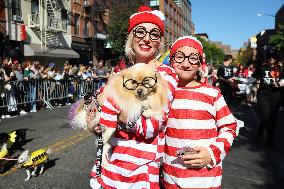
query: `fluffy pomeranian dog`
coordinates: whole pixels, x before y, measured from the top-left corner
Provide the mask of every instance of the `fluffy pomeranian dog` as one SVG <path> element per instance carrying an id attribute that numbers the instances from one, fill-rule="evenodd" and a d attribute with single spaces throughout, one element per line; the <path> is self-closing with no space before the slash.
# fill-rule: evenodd
<path id="1" fill-rule="evenodd" d="M 26 177 L 25 181 L 28 181 L 31 177 L 32 176 L 36 175 L 36 173 L 39 166 L 40 168 L 39 174 L 42 174 L 44 170 L 44 166 L 45 164 L 48 160 L 48 155 L 53 152 L 52 151 L 51 149 L 46 149 L 48 150 L 43 149 L 39 149 L 29 154 L 29 150 L 24 151 L 18 158 L 18 166 L 21 167 L 25 168 L 27 173 L 27 179 Z"/>
<path id="2" fill-rule="evenodd" d="M 166 81 L 162 78 L 160 74 L 156 72 L 152 67 L 146 64 L 140 63 L 129 68 L 124 70 L 118 74 L 113 77 L 106 86 L 102 95 L 102 99 L 108 98 L 112 99 L 115 104 L 119 107 L 120 111 L 119 118 L 128 122 L 135 121 L 139 118 L 141 114 L 147 118 L 153 118 L 158 120 L 164 117 L 164 111 L 167 106 L 168 102 L 167 97 L 168 89 L 168 85 Z M 103 157 L 102 164 L 107 164 L 106 155 L 111 151 L 109 151 L 111 147 L 110 140 L 116 129 L 117 128 L 113 128 L 105 127 L 102 136 L 104 145 L 103 150 Z"/>

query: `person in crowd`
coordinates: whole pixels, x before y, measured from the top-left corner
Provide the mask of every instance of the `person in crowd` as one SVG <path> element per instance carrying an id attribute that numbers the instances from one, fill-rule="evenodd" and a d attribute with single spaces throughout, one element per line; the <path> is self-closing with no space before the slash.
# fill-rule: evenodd
<path id="1" fill-rule="evenodd" d="M 4 62 L 7 61 L 5 57 L 1 63 L 3 64 L 1 64 L 0 73 L 0 104 L 7 104 L 7 102 L 5 96 L 7 93 L 7 87 L 4 87 L 8 84 L 7 83 L 10 79 L 6 73 L 5 69 L 3 68 L 4 66 Z M 9 118 L 11 116 L 7 114 L 7 109 L 6 107 L 2 107 L 1 109 L 0 107 L 0 116 L 1 116 L 0 118 L 1 120 L 5 118 Z"/>
<path id="2" fill-rule="evenodd" d="M 257 105 L 260 113 L 260 117 L 261 123 L 259 127 L 258 132 L 256 137 L 256 141 L 259 142 L 266 127 L 267 131 L 267 140 L 266 145 L 271 148 L 274 148 L 274 136 L 279 108 L 281 104 L 281 89 L 283 89 L 284 72 L 283 67 L 279 65 L 279 58 L 277 52 L 271 50 L 267 56 L 267 60 L 264 64 L 259 67 L 258 66 L 252 76 L 257 79 L 260 83 L 258 88 L 257 99 Z"/>
<path id="3" fill-rule="evenodd" d="M 113 70 L 114 73 L 117 73 L 127 68 L 128 67 L 130 66 L 128 65 L 127 65 L 126 61 L 123 55 L 121 58 L 120 56 L 120 58 Z"/>
<path id="4" fill-rule="evenodd" d="M 163 185 L 166 189 L 191 188 L 221 188 L 222 170 L 222 161 L 228 153 L 235 137 L 237 125 L 236 120 L 230 111 L 219 89 L 201 82 L 204 72 L 201 65 L 205 63 L 202 57 L 203 53 L 203 48 L 201 43 L 197 38 L 190 36 L 185 36 L 177 39 L 173 44 L 170 51 L 170 58 L 171 64 L 179 78 L 178 87 L 174 94 L 174 99 L 168 117 L 165 136 L 166 140 L 165 151 L 163 162 Z M 186 148 L 188 153 L 182 153 Z"/>
<path id="5" fill-rule="evenodd" d="M 164 143 L 163 135 L 164 131 L 162 125 L 165 120 L 147 119 L 141 115 L 133 128 L 116 132 L 115 137 L 111 137 L 112 153 L 109 157 L 109 167 L 102 167 L 101 177 L 96 174 L 96 164 L 91 173 L 92 178 L 90 182 L 91 187 L 95 189 L 100 187 L 107 188 L 131 188 L 135 189 L 139 188 L 156 189 L 160 188 L 159 183 L 159 173 L 160 159 L 162 155 Z M 173 93 L 177 85 L 177 79 L 173 69 L 168 66 L 160 64 L 155 58 L 163 44 L 164 28 L 164 16 L 162 12 L 158 11 L 153 11 L 148 7 L 139 7 L 139 11 L 131 16 L 129 20 L 128 36 L 125 48 L 125 54 L 132 64 L 141 63 L 145 63 L 152 66 L 168 82 L 170 90 L 168 95 L 170 102 L 173 97 Z M 107 99 L 103 105 L 100 124 L 108 126 L 107 122 L 110 121 L 115 125 L 120 120 L 108 120 L 118 111 L 113 103 Z M 93 130 L 100 133 L 100 127 L 97 127 Z"/>
<path id="6" fill-rule="evenodd" d="M 23 83 L 24 78 L 22 65 L 20 64 L 14 64 L 13 67 L 13 71 L 15 75 L 17 81 L 18 81 L 16 89 L 17 99 L 18 97 L 17 102 L 20 103 L 24 102 L 24 95 L 25 87 Z M 19 112 L 22 116 L 23 115 L 27 113 L 24 109 L 25 109 L 25 104 L 19 104 L 18 107 Z"/>
<path id="7" fill-rule="evenodd" d="M 107 69 L 104 67 L 104 63 L 101 59 L 101 61 L 99 61 L 98 66 L 99 67 L 95 69 L 94 74 L 94 78 L 97 78 L 98 80 L 98 89 L 99 89 L 105 85 L 109 77 L 109 73 Z"/>
<path id="8" fill-rule="evenodd" d="M 243 64 L 240 64 L 238 69 L 235 74 L 235 77 L 242 77 L 240 78 L 246 77 L 245 72 L 246 69 L 245 68 Z"/>
<path id="9" fill-rule="evenodd" d="M 232 105 L 233 97 L 233 93 L 235 86 L 233 71 L 233 67 L 231 65 L 233 59 L 232 55 L 226 55 L 224 59 L 223 64 L 218 67 L 217 75 L 218 77 L 219 86 L 222 94 L 227 104 L 230 106 Z"/>
<path id="10" fill-rule="evenodd" d="M 35 99 L 36 99 L 36 88 L 35 79 L 37 75 L 35 71 L 34 65 L 30 61 L 26 61 L 24 64 L 24 80 L 27 81 L 28 87 L 28 99 L 30 102 L 31 109 L 30 112 L 35 112 L 37 111 Z"/>

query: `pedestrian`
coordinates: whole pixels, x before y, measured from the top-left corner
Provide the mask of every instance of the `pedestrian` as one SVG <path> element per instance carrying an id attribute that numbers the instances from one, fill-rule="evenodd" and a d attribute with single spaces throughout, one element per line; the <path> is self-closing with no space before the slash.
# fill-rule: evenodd
<path id="1" fill-rule="evenodd" d="M 171 64 L 179 78 L 178 87 L 175 92 L 166 127 L 166 138 L 165 153 L 163 161 L 163 184 L 166 189 L 185 188 L 221 188 L 222 170 L 222 161 L 229 151 L 235 137 L 237 125 L 236 120 L 230 111 L 219 89 L 202 82 L 201 82 L 204 72 L 201 65 L 206 63 L 202 57 L 203 53 L 203 48 L 201 43 L 197 38 L 190 36 L 185 36 L 177 39 L 173 44 L 171 48 L 170 55 Z M 184 149 L 191 150 L 192 154 L 188 153 L 179 156 L 177 152 Z"/>
<path id="2" fill-rule="evenodd" d="M 95 78 L 99 79 L 98 80 L 98 82 L 97 89 L 99 89 L 104 86 L 107 81 L 109 77 L 109 73 L 107 69 L 104 67 L 104 63 L 101 59 L 101 61 L 99 61 L 98 66 L 95 70 L 94 73 L 95 71 Z"/>
<path id="3" fill-rule="evenodd" d="M 271 148 L 275 147 L 274 146 L 274 136 L 276 125 L 277 118 L 280 106 L 281 106 L 281 89 L 283 89 L 283 84 L 284 74 L 283 67 L 279 63 L 279 58 L 276 52 L 271 50 L 267 55 L 267 59 L 265 63 L 259 67 L 258 66 L 252 76 L 258 80 L 260 84 L 258 88 L 257 99 L 257 105 L 259 110 L 261 123 L 259 127 L 258 132 L 256 136 L 256 141 L 259 142 L 266 127 L 267 131 L 267 140 L 266 145 Z"/>
<path id="4" fill-rule="evenodd" d="M 140 188 L 155 189 L 159 189 L 159 174 L 160 160 L 163 154 L 164 140 L 164 135 L 163 124 L 166 119 L 156 120 L 140 116 L 133 128 L 115 132 L 115 137 L 111 138 L 112 149 L 112 153 L 109 158 L 109 163 L 108 167 L 102 167 L 101 178 L 96 173 L 96 167 L 95 165 L 91 173 L 92 178 L 90 182 L 92 188 L 99 188 L 103 185 L 103 188 L 127 188 L 136 189 Z M 131 16 L 129 20 L 128 36 L 125 49 L 126 56 L 132 64 L 141 63 L 145 63 L 152 66 L 168 82 L 170 90 L 168 96 L 171 101 L 172 95 L 177 85 L 177 79 L 173 69 L 166 65 L 163 65 L 155 59 L 156 56 L 163 43 L 164 29 L 164 16 L 162 12 L 154 10 L 153 12 L 149 7 L 139 7 L 139 11 Z M 110 111 L 107 113 L 102 111 L 100 124 L 105 125 L 102 120 L 111 121 L 109 118 L 118 119 L 110 114 L 117 110 L 111 101 L 105 101 Z M 97 132 L 99 127 L 95 128 Z"/>
<path id="5" fill-rule="evenodd" d="M 128 67 L 130 66 L 128 65 L 127 64 L 125 59 L 122 55 L 114 68 L 113 72 L 116 73 L 117 73 L 127 68 Z"/>
<path id="6" fill-rule="evenodd" d="M 234 81 L 234 79 L 233 66 L 231 66 L 232 60 L 233 59 L 232 55 L 225 55 L 224 59 L 223 64 L 218 67 L 217 75 L 218 77 L 219 85 L 221 92 L 224 97 L 225 100 L 229 107 L 232 105 L 234 88 L 236 88 Z"/>

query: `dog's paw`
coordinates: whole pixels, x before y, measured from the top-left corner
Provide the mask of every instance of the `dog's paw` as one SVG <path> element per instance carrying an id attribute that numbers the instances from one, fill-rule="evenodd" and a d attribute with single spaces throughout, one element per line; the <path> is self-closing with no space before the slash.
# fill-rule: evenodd
<path id="1" fill-rule="evenodd" d="M 153 116 L 154 114 L 154 113 L 151 109 L 147 109 L 143 111 L 142 114 L 144 117 L 149 118 Z"/>
<path id="2" fill-rule="evenodd" d="M 25 181 L 31 180 L 30 179 L 30 178 L 26 178 Z"/>

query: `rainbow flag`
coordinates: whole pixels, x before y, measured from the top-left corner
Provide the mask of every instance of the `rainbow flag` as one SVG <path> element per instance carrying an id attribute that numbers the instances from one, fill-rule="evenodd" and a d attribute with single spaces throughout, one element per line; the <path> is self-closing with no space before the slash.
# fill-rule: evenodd
<path id="1" fill-rule="evenodd" d="M 158 61 L 163 63 L 164 64 L 169 65 L 170 63 L 170 50 L 169 50 L 165 52 L 162 56 L 158 58 Z"/>

